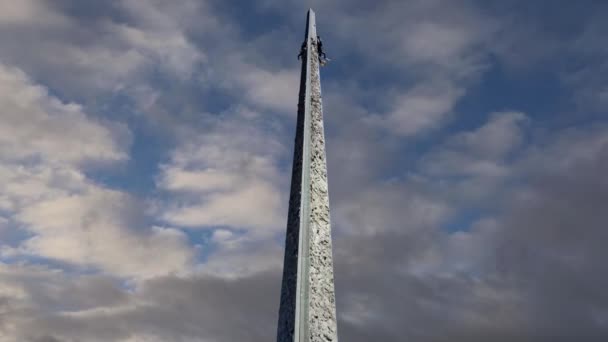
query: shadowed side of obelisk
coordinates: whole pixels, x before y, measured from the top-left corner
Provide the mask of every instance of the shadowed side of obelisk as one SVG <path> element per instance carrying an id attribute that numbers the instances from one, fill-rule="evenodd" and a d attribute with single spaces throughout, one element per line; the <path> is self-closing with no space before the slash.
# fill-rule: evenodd
<path id="1" fill-rule="evenodd" d="M 293 342 L 296 325 L 296 311 L 298 292 L 298 269 L 301 220 L 303 162 L 304 158 L 304 134 L 306 111 L 308 56 L 307 57 L 308 45 L 309 17 L 307 23 L 304 46 L 306 49 L 301 56 L 302 61 L 298 108 L 291 183 L 285 245 L 284 261 L 277 338 L 277 342 Z"/>

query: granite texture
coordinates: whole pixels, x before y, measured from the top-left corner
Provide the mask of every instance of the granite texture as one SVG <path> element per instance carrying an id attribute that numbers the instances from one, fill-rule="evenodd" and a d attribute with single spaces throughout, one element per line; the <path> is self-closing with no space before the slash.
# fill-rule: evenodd
<path id="1" fill-rule="evenodd" d="M 334 289 L 332 248 L 326 160 L 319 64 L 316 45 L 312 43 L 310 79 L 311 83 L 310 96 L 311 105 L 310 116 L 310 189 L 309 248 L 308 319 L 309 341 L 320 342 L 337 341 L 337 332 Z"/>
<path id="2" fill-rule="evenodd" d="M 316 46 L 316 30 L 313 11 L 309 11 L 306 34 L 307 49 L 302 59 L 302 68 L 291 187 L 286 237 L 282 288 L 277 337 L 278 342 L 337 342 L 337 331 L 333 271 L 331 234 L 322 104 L 318 54 Z"/>

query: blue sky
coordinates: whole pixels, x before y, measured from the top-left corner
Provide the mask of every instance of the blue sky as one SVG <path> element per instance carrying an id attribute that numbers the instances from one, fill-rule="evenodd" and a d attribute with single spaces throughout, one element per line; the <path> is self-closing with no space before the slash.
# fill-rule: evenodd
<path id="1" fill-rule="evenodd" d="M 322 79 L 340 339 L 347 341 L 488 341 L 593 341 L 608 337 L 606 222 L 608 151 L 608 51 L 606 44 L 608 7 L 604 1 L 322 1 L 113 0 L 104 2 L 84 1 L 0 0 L 0 314 L 0 341 L 16 341 L 269 341 L 275 335 L 299 76 L 298 54 L 309 6 L 316 10 L 318 30 L 332 62 L 321 70 Z"/>

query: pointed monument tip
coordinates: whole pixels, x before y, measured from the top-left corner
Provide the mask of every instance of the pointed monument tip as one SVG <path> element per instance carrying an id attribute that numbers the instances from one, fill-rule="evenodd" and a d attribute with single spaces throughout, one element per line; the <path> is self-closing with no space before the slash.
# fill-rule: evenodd
<path id="1" fill-rule="evenodd" d="M 312 21 L 314 22 L 315 20 L 314 19 L 316 15 L 313 9 L 312 8 L 309 8 L 308 12 L 307 10 L 307 19 Z"/>

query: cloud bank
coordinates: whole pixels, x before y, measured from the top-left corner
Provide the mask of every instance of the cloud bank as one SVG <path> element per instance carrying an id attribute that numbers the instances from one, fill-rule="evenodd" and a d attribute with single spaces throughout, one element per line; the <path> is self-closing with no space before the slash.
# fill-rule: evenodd
<path id="1" fill-rule="evenodd" d="M 169 3 L 151 0 L 28 2 L 0 3 L 0 340 L 9 342 L 136 341 L 266 341 L 274 339 L 278 310 L 281 263 L 298 85 L 298 52 L 307 7 L 299 2 L 268 0 L 254 4 L 182 0 Z M 599 43 L 608 28 L 603 19 L 608 7 L 595 1 L 563 2 L 550 7 L 517 0 L 508 4 L 490 4 L 473 1 L 384 1 L 371 5 L 364 1 L 313 3 L 331 62 L 323 71 L 329 186 L 332 214 L 336 286 L 340 339 L 351 341 L 602 341 L 608 336 L 606 248 L 608 143 L 605 86 L 601 77 L 608 51 Z"/>

